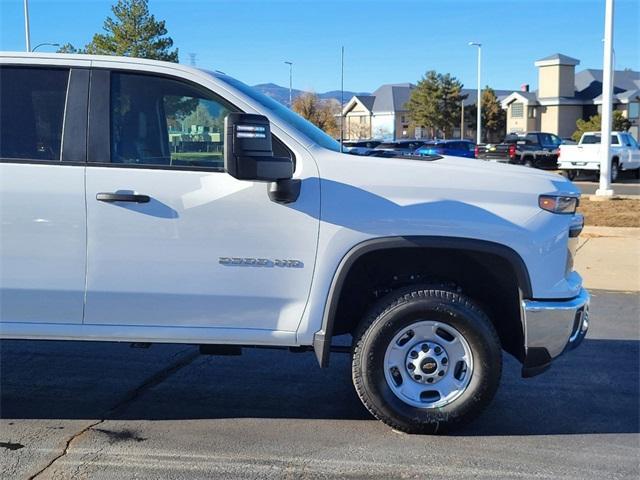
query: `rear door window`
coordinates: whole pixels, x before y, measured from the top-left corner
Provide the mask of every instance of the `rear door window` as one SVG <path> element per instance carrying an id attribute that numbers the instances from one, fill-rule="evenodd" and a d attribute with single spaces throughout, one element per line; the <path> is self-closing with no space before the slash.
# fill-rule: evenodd
<path id="1" fill-rule="evenodd" d="M 0 159 L 18 159 L 48 161 L 60 161 L 63 126 L 69 70 L 67 69 L 23 67 L 0 67 Z"/>
<path id="2" fill-rule="evenodd" d="M 581 144 L 601 144 L 601 134 L 587 134 L 582 137 Z M 611 135 L 611 145 L 619 145 L 618 135 Z"/>
<path id="3" fill-rule="evenodd" d="M 552 139 L 551 135 L 545 133 L 541 133 L 543 134 L 540 134 L 540 143 L 546 147 L 550 147 L 555 146 Z"/>

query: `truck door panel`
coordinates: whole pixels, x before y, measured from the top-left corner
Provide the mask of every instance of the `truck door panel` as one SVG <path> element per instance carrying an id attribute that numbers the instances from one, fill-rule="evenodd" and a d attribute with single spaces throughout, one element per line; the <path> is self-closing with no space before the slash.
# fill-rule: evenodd
<path id="1" fill-rule="evenodd" d="M 221 98 L 197 86 L 166 77 L 94 70 L 97 85 L 110 85 L 108 92 L 91 92 L 92 104 L 108 101 L 108 107 L 97 105 L 96 111 L 107 112 L 109 119 L 91 119 L 89 165 L 87 169 L 88 253 L 86 324 L 241 328 L 292 331 L 297 329 L 309 292 L 314 264 L 319 220 L 302 212 L 307 208 L 319 208 L 318 188 L 304 188 L 294 208 L 269 201 L 266 183 L 235 180 L 223 170 L 223 119 L 234 107 Z M 145 195 L 149 201 L 108 202 L 97 200 L 98 194 Z M 316 171 L 304 171 L 303 162 L 298 162 L 298 173 L 316 178 Z"/>
<path id="2" fill-rule="evenodd" d="M 5 322 L 55 323 L 81 323 L 83 318 L 86 247 L 86 231 L 84 177 L 86 150 L 86 126 L 89 71 L 81 68 L 2 66 L 0 70 L 0 116 L 0 253 L 2 260 L 0 267 L 0 321 Z"/>

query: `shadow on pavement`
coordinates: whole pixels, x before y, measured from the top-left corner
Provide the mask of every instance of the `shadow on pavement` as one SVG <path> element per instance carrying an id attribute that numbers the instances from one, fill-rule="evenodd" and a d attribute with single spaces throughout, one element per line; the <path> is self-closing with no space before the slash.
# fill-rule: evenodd
<path id="1" fill-rule="evenodd" d="M 296 354 L 280 351 L 249 349 L 241 357 L 218 357 L 202 356 L 158 382 L 151 382 L 147 388 L 139 388 L 141 384 L 177 359 L 195 351 L 191 346 L 159 345 L 147 350 L 132 349 L 123 344 L 70 342 L 3 341 L 0 345 L 0 416 L 5 419 L 88 419 L 111 418 L 137 420 L 211 419 L 230 418 L 274 418 L 372 420 L 360 403 L 351 385 L 349 355 L 334 355 L 330 369 L 320 370 L 312 353 Z M 557 360 L 552 369 L 541 376 L 526 380 L 520 378 L 519 363 L 506 357 L 502 384 L 492 405 L 476 422 L 456 434 L 465 436 L 609 433 L 636 433 L 640 431 L 638 406 L 639 384 L 640 342 L 623 340 L 586 340 L 580 348 Z M 123 404 L 116 412 L 108 413 L 117 404 Z"/>

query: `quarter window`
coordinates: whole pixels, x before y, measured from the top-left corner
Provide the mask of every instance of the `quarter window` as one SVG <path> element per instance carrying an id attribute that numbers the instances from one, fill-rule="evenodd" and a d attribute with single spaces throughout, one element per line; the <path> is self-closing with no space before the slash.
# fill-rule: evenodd
<path id="1" fill-rule="evenodd" d="M 47 161 L 60 161 L 61 155 L 62 134 L 69 69 L 34 68 L 28 67 L 1 67 L 0 72 L 0 159 L 23 159 Z"/>
<path id="2" fill-rule="evenodd" d="M 113 72 L 111 84 L 111 163 L 174 167 L 201 167 L 217 170 L 223 169 L 224 118 L 231 111 L 229 107 L 201 89 L 175 80 L 150 76 Z"/>

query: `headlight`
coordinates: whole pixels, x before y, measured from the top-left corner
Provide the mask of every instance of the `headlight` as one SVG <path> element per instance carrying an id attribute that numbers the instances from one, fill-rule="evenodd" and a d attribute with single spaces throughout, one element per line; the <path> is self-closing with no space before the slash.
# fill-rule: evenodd
<path id="1" fill-rule="evenodd" d="M 540 195 L 539 200 L 539 207 L 544 210 L 554 213 L 563 214 L 574 214 L 578 205 L 578 198 L 569 196 Z"/>

